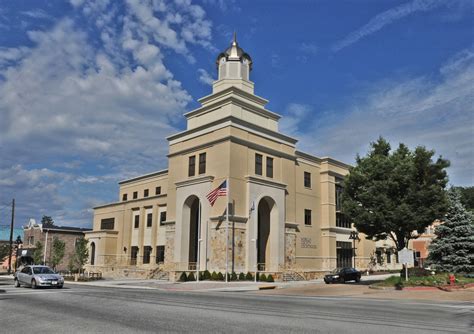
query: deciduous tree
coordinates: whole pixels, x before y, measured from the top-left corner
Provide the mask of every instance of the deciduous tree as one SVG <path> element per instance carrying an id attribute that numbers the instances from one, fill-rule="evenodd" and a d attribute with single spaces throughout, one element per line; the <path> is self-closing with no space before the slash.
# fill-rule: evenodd
<path id="1" fill-rule="evenodd" d="M 79 240 L 78 238 L 76 245 L 74 258 L 76 263 L 79 270 L 79 271 L 83 269 L 84 266 L 87 262 L 89 255 L 88 247 L 87 244 L 87 240 L 84 238 L 80 238 Z"/>
<path id="2" fill-rule="evenodd" d="M 436 219 L 443 217 L 447 207 L 445 188 L 448 181 L 446 170 L 450 162 L 440 157 L 434 162 L 433 158 L 435 152 L 420 146 L 411 151 L 403 143 L 392 153 L 390 145 L 382 136 L 372 144 L 369 153 L 364 157 L 357 156 L 356 163 L 344 180 L 343 203 L 343 211 L 351 219 L 358 231 L 365 233 L 368 239 L 381 240 L 389 238 L 395 242 L 398 250 L 403 249 L 408 243 L 410 239 L 416 238 L 415 230 L 420 233 Z"/>
<path id="3" fill-rule="evenodd" d="M 60 264 L 65 254 L 65 242 L 56 237 L 54 237 L 52 244 L 52 257 L 51 262 L 53 269 L 56 269 L 57 265 Z"/>
<path id="4" fill-rule="evenodd" d="M 41 241 L 37 241 L 35 244 L 35 249 L 34 249 L 32 257 L 33 257 L 34 264 L 41 264 L 43 260 L 44 253 L 43 252 L 43 245 Z"/>

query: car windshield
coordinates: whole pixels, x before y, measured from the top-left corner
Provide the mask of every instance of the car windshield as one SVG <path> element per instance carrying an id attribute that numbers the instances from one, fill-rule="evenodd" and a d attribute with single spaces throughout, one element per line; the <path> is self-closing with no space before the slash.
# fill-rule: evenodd
<path id="1" fill-rule="evenodd" d="M 338 273 L 342 270 L 340 269 L 335 269 L 330 273 L 335 274 L 340 274 Z"/>
<path id="2" fill-rule="evenodd" d="M 55 272 L 51 269 L 48 267 L 33 267 L 33 273 L 36 274 L 54 274 Z"/>

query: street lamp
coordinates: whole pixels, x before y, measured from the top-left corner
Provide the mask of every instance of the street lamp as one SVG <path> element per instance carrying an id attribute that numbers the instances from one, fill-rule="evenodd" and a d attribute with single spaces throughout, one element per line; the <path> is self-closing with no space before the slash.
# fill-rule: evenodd
<path id="1" fill-rule="evenodd" d="M 15 240 L 16 247 L 15 245 L 16 251 L 15 269 L 15 272 L 18 266 L 19 254 L 19 250 L 20 250 L 23 243 L 20 236 L 18 234 L 16 241 Z"/>
<path id="2" fill-rule="evenodd" d="M 353 241 L 353 267 L 356 268 L 355 257 L 355 249 L 356 251 L 355 242 L 356 240 L 360 240 L 358 236 L 358 232 L 356 231 L 351 231 L 350 234 L 349 239 Z"/>

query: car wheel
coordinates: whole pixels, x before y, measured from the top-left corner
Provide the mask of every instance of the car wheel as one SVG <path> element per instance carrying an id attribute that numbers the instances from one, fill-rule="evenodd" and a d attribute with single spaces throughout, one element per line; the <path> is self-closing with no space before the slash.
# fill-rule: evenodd
<path id="1" fill-rule="evenodd" d="M 35 279 L 33 279 L 31 283 L 31 288 L 33 289 L 37 289 L 37 287 L 38 287 Z"/>
<path id="2" fill-rule="evenodd" d="M 20 286 L 20 284 L 17 278 L 16 280 L 15 278 L 14 282 L 14 286 L 17 288 L 21 287 Z"/>
<path id="3" fill-rule="evenodd" d="M 359 283 L 361 279 L 359 278 L 361 277 L 356 277 L 355 281 L 358 283 L 358 281 Z"/>
<path id="4" fill-rule="evenodd" d="M 325 281 L 326 285 L 327 284 L 331 283 L 329 281 Z"/>
<path id="5" fill-rule="evenodd" d="M 63 287 L 63 285 L 58 285 L 57 287 L 58 289 L 62 289 Z"/>

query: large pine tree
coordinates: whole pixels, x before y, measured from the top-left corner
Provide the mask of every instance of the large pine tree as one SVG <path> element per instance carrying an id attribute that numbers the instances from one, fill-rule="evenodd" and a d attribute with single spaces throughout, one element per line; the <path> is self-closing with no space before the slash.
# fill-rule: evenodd
<path id="1" fill-rule="evenodd" d="M 429 247 L 429 252 L 428 263 L 435 265 L 437 270 L 448 272 L 474 272 L 474 234 L 473 215 L 465 209 L 461 202 L 461 197 L 458 190 L 451 188 L 448 192 L 449 207 L 443 224 L 439 225 L 435 230 L 436 237 Z"/>

